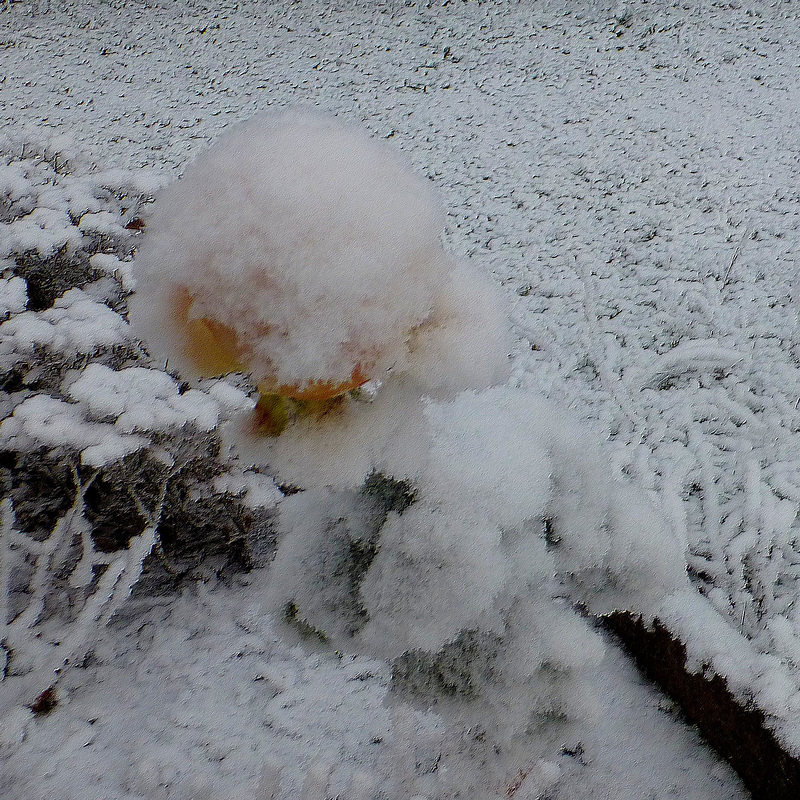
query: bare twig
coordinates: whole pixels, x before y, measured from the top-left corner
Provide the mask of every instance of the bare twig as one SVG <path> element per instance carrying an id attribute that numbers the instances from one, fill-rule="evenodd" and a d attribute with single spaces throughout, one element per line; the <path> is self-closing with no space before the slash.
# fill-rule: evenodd
<path id="1" fill-rule="evenodd" d="M 71 508 L 58 520 L 50 537 L 42 543 L 15 532 L 13 506 L 9 497 L 2 502 L 2 527 L 0 534 L 0 630 L 4 650 L 19 656 L 29 676 L 24 692 L 40 690 L 42 685 L 55 687 L 65 667 L 88 651 L 98 636 L 99 629 L 109 622 L 127 599 L 141 574 L 144 562 L 155 546 L 168 484 L 174 470 L 163 480 L 154 510 L 141 509 L 148 524 L 141 534 L 131 539 L 126 550 L 110 555 L 98 551 L 91 537 L 91 529 L 84 517 L 85 493 L 98 473 L 82 483 L 75 469 L 76 496 Z M 88 597 L 80 597 L 81 607 L 74 619 L 60 622 L 59 642 L 51 642 L 41 634 L 45 605 L 60 570 L 67 561 L 73 542 L 72 534 L 78 522 L 82 522 L 80 558 L 69 574 L 70 585 L 77 589 L 91 589 L 98 564 L 107 566 Z M 13 619 L 9 619 L 10 554 L 17 547 L 36 557 L 34 573 L 29 586 L 30 599 L 26 608 Z"/>

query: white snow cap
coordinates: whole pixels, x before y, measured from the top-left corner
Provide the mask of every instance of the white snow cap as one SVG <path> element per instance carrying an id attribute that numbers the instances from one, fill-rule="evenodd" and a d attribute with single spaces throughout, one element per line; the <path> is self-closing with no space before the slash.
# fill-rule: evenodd
<path id="1" fill-rule="evenodd" d="M 388 369 L 413 373 L 435 393 L 478 387 L 505 376 L 508 337 L 492 283 L 485 277 L 466 272 L 446 254 L 441 243 L 444 215 L 430 183 L 411 174 L 391 148 L 355 127 L 314 111 L 262 114 L 228 134 L 188 167 L 182 178 L 157 197 L 134 266 L 137 290 L 130 303 L 131 321 L 156 356 L 164 356 L 190 376 L 216 371 L 192 358 L 191 327 L 198 322 L 232 345 L 235 357 L 223 360 L 253 374 L 254 381 L 268 391 L 320 383 L 346 387 L 365 378 L 384 379 Z M 462 340 L 465 331 L 475 351 L 450 360 L 446 356 L 452 338 Z"/>

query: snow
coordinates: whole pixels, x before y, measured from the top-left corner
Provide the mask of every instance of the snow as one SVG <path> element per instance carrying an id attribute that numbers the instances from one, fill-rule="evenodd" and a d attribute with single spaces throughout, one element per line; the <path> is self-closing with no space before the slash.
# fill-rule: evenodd
<path id="1" fill-rule="evenodd" d="M 5 245 L 4 256 L 14 252 L 25 252 L 34 251 L 44 258 L 52 255 L 62 247 L 76 246 L 81 240 L 81 234 L 75 228 L 66 212 L 48 208 L 36 208 L 30 213 L 23 216 L 4 227 L 7 229 L 3 238 Z"/>
<path id="2" fill-rule="evenodd" d="M 286 498 L 280 503 L 280 537 L 269 583 L 270 604 L 277 616 L 288 606 L 296 609 L 303 622 L 340 649 L 366 653 L 387 659 L 437 658 L 454 646 L 458 675 L 471 674 L 471 709 L 442 709 L 466 725 L 482 724 L 487 740 L 515 754 L 523 744 L 529 754 L 576 725 L 593 725 L 595 701 L 589 676 L 604 654 L 596 634 L 563 602 L 566 595 L 598 614 L 630 608 L 650 619 L 661 610 L 665 597 L 688 586 L 681 546 L 657 510 L 631 487 L 605 476 L 606 460 L 586 444 L 587 431 L 548 402 L 505 386 L 461 394 L 449 402 L 431 402 L 415 411 L 425 419 L 396 428 L 384 454 L 370 468 L 411 479 L 416 491 L 414 503 L 400 513 L 391 513 L 375 541 L 363 527 L 358 509 L 348 507 L 345 494 L 323 487 Z M 361 580 L 356 615 L 348 611 L 353 591 L 346 553 L 366 544 L 377 548 Z M 457 653 L 464 630 L 478 637 L 466 657 Z M 412 434 L 421 438 L 411 455 L 401 446 Z M 474 784 L 473 791 L 490 791 L 488 784 Z M 536 744 L 525 736 L 536 729 Z M 316 453 L 314 437 L 305 446 Z M 510 769 L 507 754 L 499 763 Z"/>
<path id="3" fill-rule="evenodd" d="M 5 318 L 11 315 L 23 312 L 27 304 L 27 286 L 24 280 L 20 277 L 16 276 L 0 279 L 0 318 Z"/>
<path id="4" fill-rule="evenodd" d="M 221 493 L 227 493 L 242 497 L 243 506 L 251 509 L 275 507 L 283 496 L 272 477 L 258 473 L 237 471 L 223 474 L 214 479 L 214 489 Z"/>
<path id="5" fill-rule="evenodd" d="M 12 415 L 0 422 L 0 439 L 6 446 L 24 452 L 44 447 L 55 448 L 62 446 L 80 451 L 82 463 L 97 467 L 112 463 L 150 444 L 158 434 L 178 430 L 188 426 L 199 431 L 210 431 L 236 411 L 248 405 L 246 395 L 233 387 L 217 389 L 214 396 L 199 389 L 190 389 L 181 393 L 178 381 L 162 371 L 140 367 L 132 367 L 116 370 L 99 363 L 89 363 L 78 375 L 68 375 L 61 388 L 70 402 L 42 393 L 33 394 L 21 400 L 15 407 Z M 114 327 L 125 324 L 120 317 L 104 306 L 100 306 L 113 318 L 112 327 L 106 328 L 93 317 L 88 324 L 75 326 L 86 342 L 97 329 L 107 337 L 114 334 Z M 35 330 L 49 311 L 22 313 L 3 325 L 9 325 L 30 315 L 33 324 L 15 327 L 14 336 L 22 336 Z M 101 305 L 88 300 L 92 306 Z"/>
<path id="6" fill-rule="evenodd" d="M 30 311 L 18 314 L 0 325 L 0 353 L 4 356 L 29 353 L 39 346 L 57 353 L 73 353 L 92 354 L 103 348 L 109 348 L 129 342 L 131 337 L 127 323 L 108 306 L 93 299 L 82 289 L 73 288 L 57 299 L 53 307 L 38 313 Z"/>
<path id="7" fill-rule="evenodd" d="M 0 59 L 0 98 L 20 128 L 31 125 L 30 148 L 0 163 L 0 176 L 14 202 L 0 207 L 0 258 L 26 237 L 46 252 L 74 241 L 81 216 L 110 210 L 126 223 L 144 209 L 118 201 L 115 192 L 153 196 L 165 180 L 139 168 L 154 164 L 177 173 L 232 124 L 302 100 L 388 139 L 437 189 L 447 211 L 445 244 L 454 257 L 499 280 L 513 305 L 513 385 L 568 407 L 594 432 L 564 444 L 553 478 L 556 553 L 598 561 L 602 575 L 578 572 L 570 588 L 613 608 L 623 595 L 654 609 L 647 582 L 610 591 L 607 570 L 638 576 L 669 561 L 669 549 L 648 561 L 635 547 L 638 515 L 667 518 L 677 540 L 687 543 L 691 580 L 715 608 L 676 607 L 670 624 L 683 625 L 690 641 L 708 644 L 696 653 L 698 666 L 709 658 L 772 710 L 790 739 L 795 728 L 797 604 L 798 413 L 795 160 L 797 16 L 787 4 L 591 4 L 526 6 L 318 4 L 203 7 L 184 3 L 114 4 L 11 4 Z M 252 796 L 263 769 L 262 792 L 272 792 L 273 759 L 286 771 L 284 796 L 299 796 L 307 772 L 321 787 L 327 764 L 341 764 L 346 729 L 317 734 L 314 725 L 328 691 L 347 704 L 351 688 L 330 653 L 317 664 L 319 680 L 277 712 L 272 732 L 291 715 L 290 734 L 248 758 L 265 740 L 250 707 L 224 729 L 236 701 L 227 672 L 213 681 L 188 678 L 206 719 L 194 740 L 161 710 L 178 705 L 180 663 L 218 652 L 211 640 L 178 646 L 180 626 L 168 626 L 147 652 L 163 664 L 135 684 L 122 666 L 143 657 L 117 628 L 100 647 L 119 648 L 103 667 L 92 667 L 59 713 L 28 722 L 28 737 L 11 759 L 15 770 L 34 764 L 18 791 L 63 796 L 63 777 L 79 763 L 103 785 L 105 796 L 202 794 L 204 776 L 217 781 L 210 793 Z M 611 647 L 606 648 L 598 697 L 618 691 L 615 704 L 600 706 L 596 756 L 576 774 L 564 768 L 551 796 L 736 797 L 741 788 L 708 762 L 678 723 L 651 729 L 644 707 L 666 724 L 653 699 L 648 707 Z M 418 382 L 405 376 L 381 387 L 372 403 L 351 403 L 352 423 L 319 434 L 317 454 L 297 449 L 302 427 L 252 455 L 319 482 L 352 487 L 380 458 L 410 465 L 429 444 L 424 413 L 406 414 Z M 222 779 L 203 755 L 214 730 L 241 747 L 221 761 L 240 759 Z M 122 696 L 129 709 L 103 733 L 74 717 L 82 704 L 108 710 Z M 49 146 L 48 139 L 65 128 L 98 162 L 135 168 L 83 173 L 73 145 Z M 186 602 L 186 628 L 221 624 L 224 587 L 216 588 L 214 613 Z M 591 530 L 608 517 L 628 571 L 615 564 L 610 540 Z M 585 466 L 586 440 L 605 441 L 606 467 Z M 362 753 L 357 768 L 384 781 L 396 771 L 385 762 L 376 772 Z M 345 716 L 366 723 L 375 703 L 345 707 Z M 399 426 L 388 434 L 367 421 L 393 418 Z M 165 698 L 152 674 L 166 676 L 174 696 Z M 144 731 L 153 743 L 144 755 L 132 742 Z M 40 207 L 50 229 L 24 219 Z M 386 446 L 404 428 L 404 453 Z M 640 488 L 624 489 L 614 478 L 622 471 Z M 77 796 L 91 796 L 88 779 L 72 787 Z M 613 716 L 629 702 L 635 710 L 622 722 Z M 179 763 L 193 766 L 192 778 L 173 773 Z M 430 791 L 402 786 L 398 796 Z M 286 652 L 279 641 L 266 660 Z M 649 542 L 666 541 L 654 526 Z M 237 586 L 227 603 L 243 602 Z M 669 569 L 653 585 L 668 585 Z M 510 514 L 523 498 L 510 496 Z"/>
<path id="8" fill-rule="evenodd" d="M 119 281 L 124 289 L 131 291 L 135 289 L 135 280 L 133 276 L 130 263 L 122 260 L 112 254 L 96 253 L 90 257 L 89 262 L 91 267 L 99 271 L 115 276 Z"/>
<path id="9" fill-rule="evenodd" d="M 250 410 L 254 407 L 255 401 L 245 392 L 224 380 L 216 380 L 210 382 L 205 388 L 209 395 L 216 399 L 226 410 L 232 413 Z"/>
<path id="10" fill-rule="evenodd" d="M 709 602 L 694 592 L 683 591 L 667 597 L 657 615 L 687 646 L 687 662 L 694 672 L 710 668 L 717 674 L 724 676 L 730 689 L 743 703 L 752 702 L 766 713 L 768 725 L 779 733 L 781 741 L 794 755 L 800 753 L 800 740 L 796 723 L 800 708 L 800 682 L 797 675 L 789 673 L 782 664 L 779 656 L 760 652 L 730 627 Z M 775 621 L 771 621 L 770 628 L 775 629 Z"/>
<path id="11" fill-rule="evenodd" d="M 96 417 L 116 417 L 115 426 L 124 433 L 139 431 L 165 431 L 190 423 L 200 430 L 212 430 L 220 420 L 219 404 L 205 393 L 193 388 L 180 394 L 178 383 L 164 372 L 140 367 L 132 367 L 117 371 L 96 363 L 87 366 L 68 389 L 69 396 L 81 403 Z M 141 401 L 147 397 L 147 404 Z"/>
<path id="12" fill-rule="evenodd" d="M 11 800 L 30 796 L 82 800 L 89 796 L 166 797 L 270 797 L 269 790 L 280 800 L 299 797 L 312 778 L 328 785 L 328 794 L 357 798 L 357 785 L 381 788 L 389 797 L 436 796 L 437 784 L 446 783 L 448 773 L 468 767 L 435 713 L 385 703 L 390 675 L 385 661 L 314 651 L 289 643 L 264 613 L 260 574 L 232 587 L 196 585 L 170 603 L 151 608 L 95 647 L 95 680 L 90 686 L 77 675 L 65 685 L 58 713 L 39 718 L 9 716 L 4 738 L 13 739 L 19 755 L 10 761 L 4 790 Z M 747 796 L 730 778 L 725 765 L 708 763 L 695 732 L 680 727 L 665 700 L 637 676 L 621 654 L 610 652 L 596 672 L 600 701 L 598 715 L 605 723 L 582 731 L 580 739 L 566 744 L 576 755 L 559 754 L 547 760 L 562 770 L 562 783 L 550 791 L 557 800 L 589 795 L 618 800 L 690 797 L 731 800 Z M 537 764 L 524 761 L 506 777 L 508 785 Z M 653 772 L 662 778 L 657 786 L 649 780 Z M 441 766 L 432 774 L 425 771 L 435 762 Z"/>
<path id="13" fill-rule="evenodd" d="M 51 447 L 64 446 L 80 450 L 82 462 L 92 466 L 98 466 L 116 461 L 150 443 L 146 437 L 121 434 L 113 425 L 88 421 L 78 406 L 44 394 L 37 394 L 26 399 L 15 408 L 13 415 L 0 423 L 0 439 L 6 447 L 26 450 L 42 446 Z"/>
<path id="14" fill-rule="evenodd" d="M 212 323 L 234 339 L 227 359 L 251 373 L 254 383 L 267 392 L 290 388 L 297 393 L 319 384 L 352 388 L 370 378 L 383 382 L 389 370 L 410 371 L 418 354 L 439 385 L 474 381 L 473 371 L 442 356 L 445 342 L 432 352 L 424 340 L 451 337 L 486 320 L 480 331 L 489 343 L 470 352 L 470 365 L 494 377 L 506 365 L 493 354 L 505 336 L 492 286 L 477 274 L 456 267 L 440 245 L 444 215 L 430 185 L 407 170 L 392 149 L 356 128 L 317 113 L 296 110 L 259 116 L 229 133 L 187 167 L 181 179 L 157 196 L 133 265 L 138 289 L 129 302 L 132 323 L 155 355 L 168 358 L 186 374 L 206 375 L 221 371 L 215 364 L 207 364 L 209 343 L 199 341 L 191 325 Z M 453 299 L 451 284 L 466 284 Z"/>

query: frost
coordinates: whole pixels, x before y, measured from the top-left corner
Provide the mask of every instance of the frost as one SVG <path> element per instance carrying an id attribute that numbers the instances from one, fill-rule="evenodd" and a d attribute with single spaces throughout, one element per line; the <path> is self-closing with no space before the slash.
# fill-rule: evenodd
<path id="1" fill-rule="evenodd" d="M 745 355 L 732 348 L 723 346 L 713 340 L 696 340 L 682 342 L 674 348 L 657 357 L 646 371 L 637 376 L 638 388 L 657 388 L 665 380 L 671 376 L 684 374 L 688 371 L 697 370 L 729 369 L 745 359 Z"/>
<path id="2" fill-rule="evenodd" d="M 92 268 L 111 275 L 115 277 L 122 285 L 124 289 L 129 290 L 135 289 L 135 280 L 132 274 L 131 262 L 123 261 L 113 255 L 97 253 L 90 257 L 89 263 Z"/>
<path id="3" fill-rule="evenodd" d="M 240 496 L 244 507 L 252 509 L 273 507 L 284 497 L 272 477 L 253 472 L 227 472 L 215 478 L 213 484 L 215 491 Z"/>
<path id="4" fill-rule="evenodd" d="M 149 440 L 141 436 L 126 435 L 110 424 L 89 421 L 85 416 L 81 407 L 40 393 L 27 398 L 15 408 L 13 414 L 0 423 L 0 441 L 9 449 L 25 450 L 35 446 L 56 447 L 64 446 L 82 451 L 81 462 L 91 466 L 100 466 L 117 460 L 147 445 Z"/>
<path id="5" fill-rule="evenodd" d="M 0 532 L 0 641 L 7 656 L 11 654 L 16 675 L 24 676 L 4 698 L 1 707 L 17 723 L 18 717 L 13 707 L 15 700 L 30 700 L 43 691 L 54 693 L 67 668 L 75 661 L 80 662 L 105 625 L 124 604 L 141 574 L 145 560 L 155 545 L 166 486 L 165 482 L 144 531 L 131 539 L 125 551 L 111 555 L 100 552 L 96 547 L 85 519 L 85 491 L 94 479 L 82 484 L 76 470 L 76 495 L 72 506 L 58 520 L 47 538 L 41 542 L 14 530 L 14 511 L 9 497 L 2 502 L 2 528 Z M 11 558 L 28 560 L 33 566 L 23 608 L 11 615 L 8 603 L 11 587 Z M 65 579 L 67 585 L 81 592 L 59 614 L 48 607 L 54 593 L 61 588 L 63 599 Z M 24 735 L 24 727 L 17 725 L 20 734 Z"/>
<path id="6" fill-rule="evenodd" d="M 44 207 L 40 207 L 9 224 L 0 225 L 0 240 L 5 241 L 0 256 L 7 256 L 15 252 L 21 253 L 35 251 L 43 258 L 47 258 L 63 247 L 76 247 L 81 244 L 83 234 L 73 225 L 67 212 Z"/>

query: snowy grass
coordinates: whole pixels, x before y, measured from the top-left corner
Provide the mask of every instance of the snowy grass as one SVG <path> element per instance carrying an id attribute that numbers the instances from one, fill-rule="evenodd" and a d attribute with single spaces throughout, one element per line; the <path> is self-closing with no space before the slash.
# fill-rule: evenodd
<path id="1" fill-rule="evenodd" d="M 166 7 L 64 6 L 37 17 L 35 4 L 11 4 L 1 95 L 20 118 L 40 127 L 66 126 L 94 155 L 115 163 L 180 166 L 232 121 L 268 107 L 296 102 L 298 97 L 359 120 L 396 142 L 447 197 L 448 239 L 457 255 L 471 258 L 515 292 L 516 382 L 571 407 L 611 444 L 615 466 L 646 488 L 687 544 L 692 579 L 737 630 L 793 668 L 798 666 L 797 580 L 798 422 L 794 266 L 798 249 L 793 135 L 799 107 L 792 55 L 797 49 L 797 19 L 791 7 L 762 4 L 627 4 L 625 11 L 592 2 L 564 9 L 478 6 L 296 7 L 207 9 L 190 3 Z M 34 220 L 45 250 L 68 228 L 62 203 Z M 17 213 L 29 213 L 48 198 L 25 201 L 18 173 L 5 172 L 7 183 L 20 197 Z M 83 229 L 100 240 L 109 218 L 91 216 Z M 45 169 L 64 174 L 69 159 L 54 158 Z M 44 103 L 30 104 L 28 82 Z M 18 293 L 4 313 L 19 313 Z M 24 238 L 33 228 L 20 226 L 14 235 Z M 222 69 L 219 54 L 235 52 Z M 88 98 L 99 111 L 83 113 Z"/>

